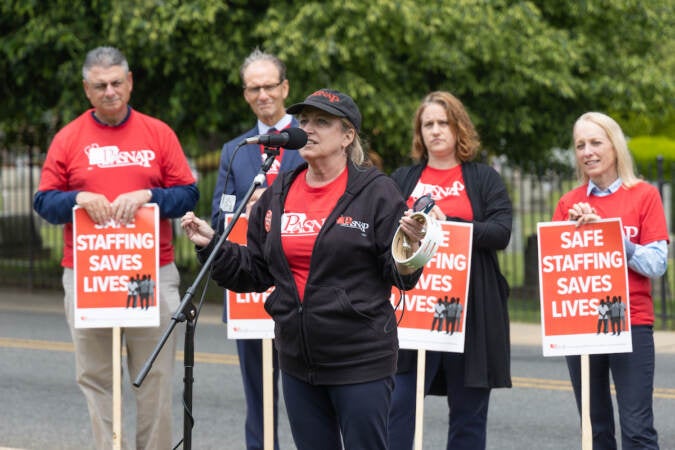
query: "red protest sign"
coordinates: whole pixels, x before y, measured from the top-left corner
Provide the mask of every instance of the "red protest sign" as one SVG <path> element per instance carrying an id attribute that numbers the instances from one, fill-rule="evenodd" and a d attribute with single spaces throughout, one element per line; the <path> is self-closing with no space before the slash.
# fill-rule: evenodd
<path id="1" fill-rule="evenodd" d="M 137 212 L 133 223 L 126 225 L 117 224 L 112 221 L 104 225 L 94 223 L 83 208 L 75 207 L 73 211 L 73 225 L 76 327 L 151 326 L 158 326 L 159 252 L 159 222 L 157 204 L 143 205 Z"/>
<path id="2" fill-rule="evenodd" d="M 628 293 L 627 267 L 620 219 L 608 219 L 577 227 L 575 222 L 551 222 L 538 224 L 540 293 L 544 355 L 627 352 L 626 345 L 630 346 L 629 302 Z M 615 316 L 622 315 L 621 330 L 627 333 L 614 332 L 615 339 L 607 341 L 605 321 Z"/>
<path id="3" fill-rule="evenodd" d="M 404 298 L 400 298 L 398 289 L 392 289 L 391 301 L 395 308 L 400 319 L 398 330 L 400 348 L 463 352 L 464 345 L 465 321 L 467 306 L 466 302 L 468 291 L 470 274 L 473 225 L 469 223 L 453 222 L 440 222 L 443 238 L 435 255 L 424 267 L 423 273 L 414 289 L 406 292 Z"/>
<path id="4" fill-rule="evenodd" d="M 274 322 L 264 308 L 264 303 L 273 290 L 272 287 L 264 292 L 251 292 L 241 293 L 226 291 L 228 334 L 229 339 L 258 339 L 273 338 Z M 248 225 L 248 218 L 241 215 L 232 228 L 228 237 L 231 242 L 246 245 L 246 237 Z M 226 224 L 230 223 L 232 216 L 228 215 L 226 219 Z"/>

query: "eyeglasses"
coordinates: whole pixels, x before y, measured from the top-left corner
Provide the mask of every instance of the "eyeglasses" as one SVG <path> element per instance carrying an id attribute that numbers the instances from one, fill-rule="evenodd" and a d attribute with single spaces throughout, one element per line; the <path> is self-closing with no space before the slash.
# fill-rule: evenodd
<path id="1" fill-rule="evenodd" d="M 430 194 L 425 194 L 417 199 L 414 203 L 412 208 L 414 212 L 419 212 L 428 213 L 434 207 L 435 203 Z"/>
<path id="2" fill-rule="evenodd" d="M 263 89 L 266 92 L 271 92 L 282 84 L 284 80 L 282 80 L 277 83 L 259 86 L 249 86 L 251 87 L 244 86 L 244 93 L 251 95 L 259 95 Z"/>

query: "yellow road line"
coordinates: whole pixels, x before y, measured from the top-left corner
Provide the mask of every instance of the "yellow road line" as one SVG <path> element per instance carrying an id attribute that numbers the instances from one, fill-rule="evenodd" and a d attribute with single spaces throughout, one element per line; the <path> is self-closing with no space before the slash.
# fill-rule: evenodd
<path id="1" fill-rule="evenodd" d="M 0 338 L 0 346 L 10 348 L 18 348 L 42 350 L 73 352 L 73 344 L 69 342 L 22 339 L 10 338 Z"/>
<path id="2" fill-rule="evenodd" d="M 572 391 L 571 383 L 567 380 L 542 379 L 536 378 L 512 377 L 513 387 L 525 388 L 544 389 L 553 390 Z"/>
<path id="3" fill-rule="evenodd" d="M 55 351 L 74 352 L 73 344 L 69 342 L 8 338 L 0 338 L 0 347 Z M 235 355 L 213 353 L 195 352 L 195 362 L 217 364 L 238 365 L 238 357 Z M 182 351 L 178 351 L 176 355 L 176 359 L 182 361 L 184 355 Z"/>
<path id="4" fill-rule="evenodd" d="M 73 352 L 73 344 L 69 342 L 25 339 L 9 338 L 0 338 L 0 347 L 55 351 Z M 518 388 L 523 388 L 547 390 L 573 391 L 569 380 L 542 379 L 538 378 L 518 377 L 512 377 L 513 387 Z M 240 364 L 236 355 L 216 353 L 195 352 L 195 362 L 213 364 L 236 365 Z M 675 389 L 671 388 L 654 388 L 654 398 L 671 399 L 675 399 Z M 177 351 L 176 360 L 183 361 L 183 351 Z M 614 393 L 614 388 L 612 385 L 612 393 Z"/>
<path id="5" fill-rule="evenodd" d="M 551 390 L 573 391 L 569 380 L 558 380 L 518 377 L 512 377 L 513 386 L 520 388 L 529 388 Z M 671 388 L 654 388 L 654 397 L 656 398 L 675 399 L 675 389 Z M 611 385 L 611 392 L 615 395 L 614 385 Z"/>

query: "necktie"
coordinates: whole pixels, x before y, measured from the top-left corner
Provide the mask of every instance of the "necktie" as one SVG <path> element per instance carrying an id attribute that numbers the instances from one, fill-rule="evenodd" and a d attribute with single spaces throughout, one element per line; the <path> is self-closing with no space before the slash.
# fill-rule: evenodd
<path id="1" fill-rule="evenodd" d="M 278 174 L 283 152 L 283 148 L 277 148 L 278 152 L 276 158 L 266 175 L 267 186 L 270 186 L 273 182 Z M 274 127 L 270 127 L 267 132 L 268 135 L 275 134 L 279 134 L 279 130 Z M 261 150 L 264 155 L 264 146 L 261 146 Z M 263 162 L 266 158 L 266 154 L 263 158 Z"/>

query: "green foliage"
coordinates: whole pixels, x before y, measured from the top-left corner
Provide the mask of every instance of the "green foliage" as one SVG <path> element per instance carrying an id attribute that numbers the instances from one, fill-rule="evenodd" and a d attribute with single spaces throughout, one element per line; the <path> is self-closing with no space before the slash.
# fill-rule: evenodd
<path id="1" fill-rule="evenodd" d="M 587 0 L 579 3 L 559 0 L 442 0 L 430 2 L 399 0 L 282 1 L 140 0 L 7 1 L 0 5 L 0 135 L 6 149 L 34 145 L 44 152 L 54 132 L 89 106 L 82 92 L 80 67 L 86 51 L 98 45 L 115 45 L 127 54 L 135 79 L 132 105 L 169 123 L 177 132 L 188 154 L 195 157 L 221 147 L 222 143 L 250 127 L 254 119 L 242 97 L 238 69 L 244 57 L 256 46 L 279 54 L 287 64 L 293 102 L 324 86 L 341 89 L 354 97 L 364 114 L 363 138 L 383 157 L 388 171 L 407 160 L 411 139 L 411 117 L 423 96 L 434 89 L 450 90 L 465 103 L 489 152 L 507 155 L 513 163 L 546 162 L 553 147 L 567 147 L 573 120 L 585 110 L 609 111 L 623 122 L 648 123 L 651 129 L 672 128 L 675 92 L 675 4 L 670 0 Z"/>
<path id="2" fill-rule="evenodd" d="M 310 87 L 301 96 L 327 84 L 351 93 L 363 110 L 364 120 L 373 148 L 384 155 L 388 167 L 400 163 L 408 152 L 411 139 L 411 118 L 421 98 L 430 91 L 440 89 L 451 91 L 464 101 L 477 125 L 485 147 L 494 153 L 504 153 L 518 163 L 546 160 L 550 147 L 567 145 L 572 122 L 577 116 L 589 109 L 613 110 L 649 114 L 672 101 L 674 85 L 672 72 L 663 71 L 661 44 L 672 40 L 673 2 L 601 1 L 574 2 L 548 1 L 528 2 L 467 0 L 430 2 L 345 0 L 338 2 L 302 2 L 294 11 L 287 6 L 272 5 L 255 31 L 265 38 L 267 45 L 293 63 L 294 82 Z"/>
<path id="3" fill-rule="evenodd" d="M 203 172 L 217 171 L 219 168 L 221 156 L 221 150 L 219 149 L 200 155 L 195 161 L 195 165 L 198 171 Z"/>
<path id="4" fill-rule="evenodd" d="M 206 171 L 201 174 L 198 181 L 198 187 L 201 193 L 209 193 L 204 195 L 201 195 L 195 208 L 195 214 L 201 217 L 208 217 L 210 222 L 210 217 L 212 209 L 211 204 L 213 198 L 212 195 L 218 174 L 218 170 L 213 170 L 211 171 Z"/>
<path id="5" fill-rule="evenodd" d="M 663 136 L 639 136 L 629 140 L 628 145 L 634 159 L 638 165 L 648 165 L 654 162 L 658 156 L 663 157 L 664 162 L 675 162 L 675 139 L 671 139 Z"/>
<path id="6" fill-rule="evenodd" d="M 615 114 L 619 120 L 623 128 L 624 133 L 629 136 L 659 135 L 668 137 L 675 140 L 675 106 L 664 111 L 656 111 L 649 115 L 629 114 L 623 117 L 619 114 Z"/>
<path id="7" fill-rule="evenodd" d="M 27 1 L 2 2 L 0 9 L 0 95 L 3 99 L 0 109 L 0 129 L 5 135 L 6 147 L 17 148 L 17 144 L 36 144 L 43 152 L 57 130 L 89 107 L 81 86 L 81 66 L 87 51 L 98 45 L 113 45 L 121 49 L 128 58 L 135 81 L 131 104 L 144 112 L 161 118 L 176 130 L 188 154 L 194 156 L 206 149 L 220 148 L 223 141 L 251 124 L 250 112 L 241 95 L 238 68 L 243 59 L 257 43 L 248 33 L 258 13 L 244 1 L 218 2 L 207 0 L 157 2 L 153 0 L 115 1 L 55 0 L 51 2 Z"/>

